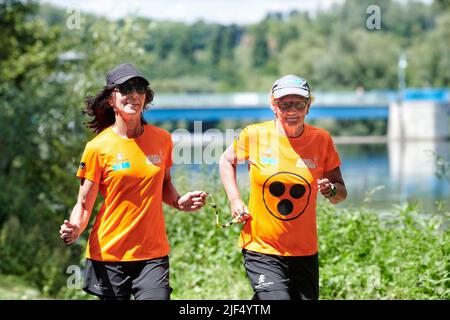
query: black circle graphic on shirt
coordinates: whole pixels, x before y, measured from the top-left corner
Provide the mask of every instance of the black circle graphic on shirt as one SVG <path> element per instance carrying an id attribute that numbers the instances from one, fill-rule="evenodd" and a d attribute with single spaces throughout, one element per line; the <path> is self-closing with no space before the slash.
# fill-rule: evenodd
<path id="1" fill-rule="evenodd" d="M 307 179 L 295 173 L 289 172 L 279 172 L 269 177 L 264 183 L 262 189 L 262 195 L 264 204 L 268 212 L 274 217 L 280 220 L 287 221 L 296 219 L 303 214 L 309 204 L 309 200 L 311 193 L 311 186 Z"/>
<path id="2" fill-rule="evenodd" d="M 296 184 L 291 187 L 290 192 L 291 197 L 295 199 L 298 199 L 302 197 L 306 191 L 306 189 L 303 185 L 299 184 Z"/>
<path id="3" fill-rule="evenodd" d="M 288 199 L 284 199 L 279 202 L 277 206 L 278 212 L 285 216 L 289 215 L 292 211 L 294 207 L 293 203 L 289 200 Z"/>
<path id="4" fill-rule="evenodd" d="M 269 187 L 269 190 L 272 195 L 276 197 L 278 197 L 284 194 L 285 190 L 285 187 L 283 183 L 278 181 L 274 181 L 276 182 L 271 183 Z"/>

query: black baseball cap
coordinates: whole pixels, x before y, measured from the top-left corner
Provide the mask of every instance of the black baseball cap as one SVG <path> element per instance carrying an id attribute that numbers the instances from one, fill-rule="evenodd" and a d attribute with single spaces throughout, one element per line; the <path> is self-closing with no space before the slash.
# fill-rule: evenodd
<path id="1" fill-rule="evenodd" d="M 148 80 L 131 64 L 129 63 L 125 63 L 117 66 L 108 72 L 106 78 L 106 82 L 107 86 L 112 86 L 116 85 L 121 84 L 132 78 L 137 77 L 143 79 L 148 86 L 149 84 Z"/>

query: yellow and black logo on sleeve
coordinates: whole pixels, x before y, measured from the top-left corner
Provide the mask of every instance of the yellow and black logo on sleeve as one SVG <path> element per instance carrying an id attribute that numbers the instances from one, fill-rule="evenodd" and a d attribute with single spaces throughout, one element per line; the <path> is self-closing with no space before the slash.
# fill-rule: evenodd
<path id="1" fill-rule="evenodd" d="M 311 192 L 311 185 L 303 176 L 289 172 L 279 172 L 269 177 L 263 184 L 262 193 L 264 203 L 266 208 L 272 216 L 278 219 L 287 221 L 296 219 L 304 212 L 308 205 Z"/>

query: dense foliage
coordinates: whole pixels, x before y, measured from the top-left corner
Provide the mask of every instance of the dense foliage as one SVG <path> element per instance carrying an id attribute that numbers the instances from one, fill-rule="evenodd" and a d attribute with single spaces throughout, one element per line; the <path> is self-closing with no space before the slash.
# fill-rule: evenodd
<path id="1" fill-rule="evenodd" d="M 366 194 L 366 207 L 344 209 L 341 205 L 333 206 L 320 199 L 318 206 L 318 224 L 320 279 L 320 299 L 450 299 L 450 235 L 448 231 L 449 212 L 438 212 L 433 215 L 421 215 L 414 206 L 393 207 L 387 215 L 369 209 L 374 190 Z M 215 210 L 208 204 L 202 210 L 192 213 L 182 213 L 166 206 L 165 215 L 168 236 L 171 246 L 170 260 L 171 268 L 170 275 L 173 299 L 250 299 L 253 294 L 243 266 L 242 254 L 237 244 L 241 226 L 236 224 L 227 229 L 215 228 Z M 203 189 L 212 193 L 220 213 L 220 218 L 223 223 L 228 219 L 229 211 L 227 198 L 220 184 L 217 170 L 205 168 L 194 172 L 179 167 L 174 173 L 175 183 L 181 193 L 193 189 Z M 89 299 L 93 298 L 78 290 L 64 288 L 59 294 L 59 298 L 76 298 Z M 241 188 L 244 199 L 248 200 L 249 194 L 247 190 Z"/>
<path id="2" fill-rule="evenodd" d="M 448 45 L 450 38 L 450 14 L 448 1 L 437 1 L 431 5 L 416 1 L 401 2 L 385 0 L 375 2 L 380 9 L 380 29 L 369 30 L 366 23 L 370 16 L 367 9 L 374 1 L 347 0 L 344 4 L 335 6 L 326 11 L 318 11 L 315 15 L 294 11 L 288 14 L 271 13 L 261 23 L 246 26 L 213 24 L 201 21 L 191 24 L 151 20 L 137 16 L 131 17 L 115 22 L 80 12 L 80 30 L 66 28 L 66 19 L 71 16 L 65 11 L 44 5 L 34 14 L 51 28 L 57 27 L 63 29 L 59 39 L 71 43 L 70 48 L 86 57 L 83 63 L 88 71 L 99 57 L 92 53 L 98 49 L 114 61 L 121 61 L 117 53 L 126 48 L 134 48 L 133 60 L 153 81 L 157 92 L 268 91 L 275 78 L 282 74 L 293 73 L 302 75 L 310 81 L 313 89 L 328 90 L 344 89 L 353 90 L 358 87 L 369 89 L 395 89 L 397 85 L 398 60 L 401 53 L 405 54 L 408 61 L 407 76 L 407 85 L 413 87 L 448 87 L 450 83 L 450 49 Z M 129 32 L 126 38 L 118 31 L 127 28 Z M 115 49 L 111 52 L 105 51 L 112 42 Z"/>
<path id="3" fill-rule="evenodd" d="M 323 200 L 319 201 L 317 217 L 318 223 L 320 277 L 320 299 L 450 299 L 450 235 L 448 231 L 449 212 L 438 212 L 434 215 L 420 215 L 414 206 L 393 207 L 388 214 L 381 214 L 369 208 L 373 192 L 368 192 L 365 199 L 366 205 L 360 208 L 351 208 L 345 209 L 341 206 L 332 206 Z M 171 275 L 174 299 L 251 299 L 252 292 L 243 267 L 242 255 L 237 245 L 241 226 L 233 226 L 226 230 L 218 229 L 214 226 L 214 211 L 210 205 L 197 213 L 185 214 L 167 210 L 166 217 L 169 238 L 172 246 L 171 261 Z M 184 177 L 181 170 L 175 173 L 176 183 L 184 192 L 191 186 L 195 188 L 203 188 L 212 193 L 224 220 L 229 213 L 227 199 L 220 185 L 217 172 L 200 171 Z M 249 199 L 248 190 L 241 189 L 244 199 Z"/>

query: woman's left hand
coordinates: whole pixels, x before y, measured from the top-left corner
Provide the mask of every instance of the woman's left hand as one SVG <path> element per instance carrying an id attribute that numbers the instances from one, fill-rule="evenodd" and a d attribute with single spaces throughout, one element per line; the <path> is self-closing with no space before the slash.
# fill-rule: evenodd
<path id="1" fill-rule="evenodd" d="M 205 205 L 205 200 L 208 195 L 209 194 L 203 191 L 191 191 L 193 192 L 189 192 L 182 196 L 178 199 L 178 206 L 179 210 L 186 211 L 193 211 L 197 210 Z"/>

